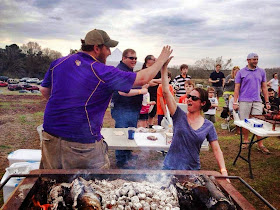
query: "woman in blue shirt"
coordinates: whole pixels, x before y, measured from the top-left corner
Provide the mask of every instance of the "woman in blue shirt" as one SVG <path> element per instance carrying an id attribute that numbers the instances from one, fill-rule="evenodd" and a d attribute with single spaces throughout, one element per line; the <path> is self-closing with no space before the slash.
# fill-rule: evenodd
<path id="1" fill-rule="evenodd" d="M 174 133 L 171 145 L 164 161 L 164 169 L 175 170 L 200 170 L 200 161 L 199 154 L 202 143 L 206 139 L 209 141 L 220 169 L 222 175 L 228 175 L 225 165 L 224 158 L 217 139 L 217 134 L 213 123 L 203 117 L 201 110 L 206 111 L 210 108 L 211 104 L 208 98 L 207 91 L 200 88 L 196 88 L 187 95 L 188 113 L 186 113 L 178 107 L 174 98 L 168 88 L 167 65 L 171 59 L 169 59 L 162 68 L 162 79 L 163 93 L 167 103 L 167 105 L 173 120 L 173 133 Z"/>

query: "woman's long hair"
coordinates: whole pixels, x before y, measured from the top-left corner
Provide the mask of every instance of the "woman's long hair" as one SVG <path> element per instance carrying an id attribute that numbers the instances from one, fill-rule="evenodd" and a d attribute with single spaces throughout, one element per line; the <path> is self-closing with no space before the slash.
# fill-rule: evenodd
<path id="1" fill-rule="evenodd" d="M 235 79 L 236 73 L 233 71 L 236 69 L 240 70 L 241 69 L 237 66 L 234 66 L 231 72 L 231 75 L 232 79 Z"/>
<path id="2" fill-rule="evenodd" d="M 208 92 L 205 90 L 201 88 L 194 88 L 194 90 L 198 91 L 200 96 L 199 95 L 201 102 L 205 102 L 204 101 L 206 102 L 204 106 L 201 107 L 201 110 L 203 110 L 203 112 L 207 112 L 211 106 L 211 103 L 208 96 Z"/>
<path id="3" fill-rule="evenodd" d="M 153 55 L 147 55 L 145 58 L 144 63 L 142 67 L 142 69 L 143 69 L 147 68 L 146 63 L 147 65 L 147 61 L 151 59 Z"/>

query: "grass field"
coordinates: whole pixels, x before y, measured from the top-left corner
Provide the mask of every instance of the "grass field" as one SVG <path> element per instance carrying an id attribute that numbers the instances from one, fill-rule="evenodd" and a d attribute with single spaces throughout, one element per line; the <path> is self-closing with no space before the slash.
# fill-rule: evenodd
<path id="1" fill-rule="evenodd" d="M 40 149 L 39 137 L 35 127 L 43 123 L 43 114 L 46 102 L 40 95 L 32 94 L 19 94 L 16 92 L 6 92 L 2 91 L 0 95 L 0 129 L 1 133 L 0 138 L 0 177 L 4 176 L 5 170 L 8 166 L 7 156 L 9 153 L 18 149 Z M 221 124 L 224 120 L 219 117 L 220 111 L 217 112 L 215 125 L 218 135 L 220 145 L 224 154 L 227 168 L 230 175 L 240 176 L 275 207 L 280 210 L 280 140 L 275 137 L 266 139 L 264 143 L 267 148 L 273 153 L 269 155 L 265 155 L 257 151 L 255 145 L 252 149 L 252 165 L 255 178 L 250 180 L 248 166 L 244 161 L 239 159 L 235 166 L 232 165 L 234 159 L 237 154 L 239 146 L 239 135 L 236 131 L 232 132 L 221 129 Z M 140 158 L 134 163 L 137 170 L 146 169 L 161 169 L 164 158 L 161 154 L 155 151 L 134 151 Z M 259 199 L 254 195 L 242 184 L 237 181 L 232 181 L 232 183 L 241 193 L 244 196 L 258 209 L 267 209 Z M 220 171 L 211 149 L 206 152 L 201 152 L 201 164 L 203 170 L 211 170 Z M 110 115 L 110 111 L 108 108 L 104 120 L 104 127 L 114 127 L 114 122 Z M 115 163 L 114 151 L 109 151 L 112 168 L 116 168 Z M 221 111 L 224 102 L 221 97 L 219 108 Z M 0 202 L 0 207 L 3 203 L 2 192 L 1 191 Z"/>

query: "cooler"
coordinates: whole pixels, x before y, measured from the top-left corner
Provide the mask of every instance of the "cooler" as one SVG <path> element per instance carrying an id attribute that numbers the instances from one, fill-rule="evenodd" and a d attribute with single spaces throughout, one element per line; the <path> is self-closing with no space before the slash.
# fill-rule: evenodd
<path id="1" fill-rule="evenodd" d="M 20 162 L 40 162 L 41 160 L 41 150 L 29 149 L 20 149 L 12 152 L 8 155 L 9 165 L 10 167 L 13 163 Z"/>

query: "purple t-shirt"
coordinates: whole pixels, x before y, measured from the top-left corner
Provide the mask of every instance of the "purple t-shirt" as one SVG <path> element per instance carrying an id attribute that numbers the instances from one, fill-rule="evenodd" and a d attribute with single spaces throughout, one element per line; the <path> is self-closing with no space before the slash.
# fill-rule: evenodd
<path id="1" fill-rule="evenodd" d="M 116 90 L 127 92 L 131 89 L 136 78 L 136 73 L 122 71 L 112 66 L 108 66 L 96 60 L 86 53 L 81 52 L 58 59 L 52 63 L 41 85 L 45 87 L 51 88 L 51 95 L 46 106 L 44 117 L 44 122 L 43 127 L 45 131 L 51 134 L 62 137 L 68 140 L 83 143 L 91 143 L 100 140 L 102 137 L 100 132 L 102 127 L 104 115 L 110 101 L 113 92 Z"/>
<path id="2" fill-rule="evenodd" d="M 265 70 L 262 69 L 258 67 L 254 70 L 250 70 L 247 66 L 236 73 L 235 83 L 240 83 L 239 100 L 239 101 L 250 102 L 257 101 L 261 102 L 261 96 L 260 98 L 261 88 L 261 84 L 262 82 L 266 82 L 266 75 Z"/>
<path id="3" fill-rule="evenodd" d="M 199 129 L 195 130 L 190 126 L 187 120 L 187 116 L 185 112 L 178 107 L 177 107 L 176 111 L 172 117 L 173 121 L 173 133 L 174 133 L 170 147 L 168 152 L 165 158 L 164 163 L 165 168 L 173 170 L 200 170 L 200 160 L 199 156 L 201 145 L 206 138 L 209 142 L 217 140 L 217 134 L 213 123 L 206 119 L 204 119 L 204 123 Z"/>

